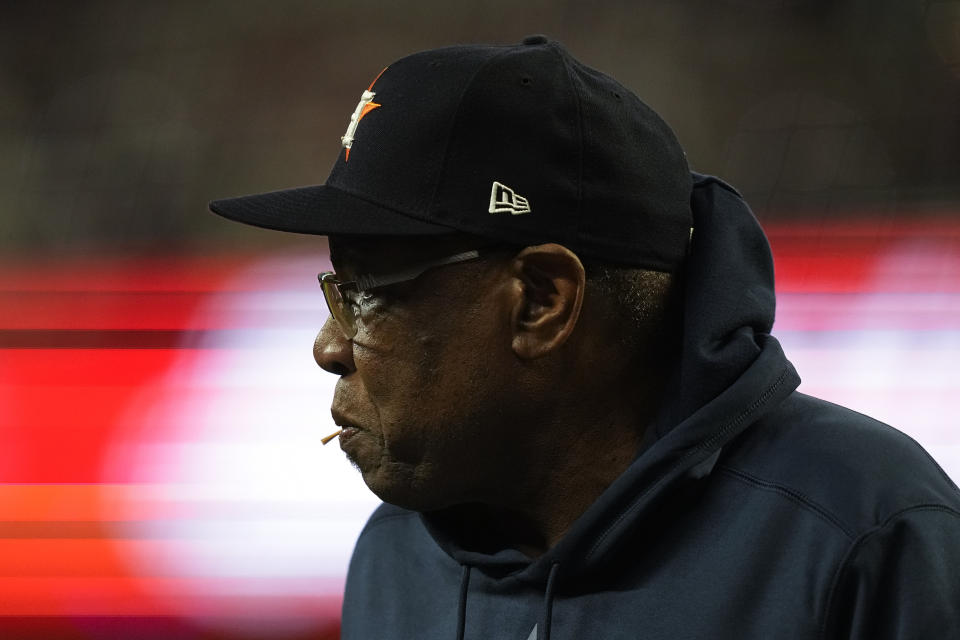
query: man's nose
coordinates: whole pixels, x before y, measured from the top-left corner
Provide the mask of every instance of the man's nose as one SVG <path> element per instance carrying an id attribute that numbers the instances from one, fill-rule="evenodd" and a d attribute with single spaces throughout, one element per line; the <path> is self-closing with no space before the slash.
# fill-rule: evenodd
<path id="1" fill-rule="evenodd" d="M 353 350 L 351 341 L 346 338 L 334 318 L 328 317 L 314 341 L 313 353 L 315 360 L 322 369 L 339 376 L 345 376 L 355 371 L 355 364 L 353 358 Z"/>

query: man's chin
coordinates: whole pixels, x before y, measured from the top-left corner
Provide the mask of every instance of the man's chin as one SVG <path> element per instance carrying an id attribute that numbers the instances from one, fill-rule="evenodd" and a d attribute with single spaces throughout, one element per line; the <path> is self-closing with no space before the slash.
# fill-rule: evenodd
<path id="1" fill-rule="evenodd" d="M 438 510 L 450 505 L 452 501 L 450 496 L 440 495 L 435 491 L 417 487 L 409 483 L 395 480 L 386 481 L 371 474 L 363 474 L 364 480 L 370 490 L 383 502 L 409 510 L 423 512 Z"/>
<path id="2" fill-rule="evenodd" d="M 348 453 L 345 453 L 345 456 L 350 464 L 359 472 L 363 475 L 363 470 L 357 459 L 352 456 Z"/>

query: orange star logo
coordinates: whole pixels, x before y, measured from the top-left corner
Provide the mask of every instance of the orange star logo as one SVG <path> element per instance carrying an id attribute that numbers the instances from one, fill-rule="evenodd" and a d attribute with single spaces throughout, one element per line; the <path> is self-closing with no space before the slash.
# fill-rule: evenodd
<path id="1" fill-rule="evenodd" d="M 367 90 L 364 91 L 358 104 L 350 119 L 346 133 L 341 138 L 342 146 L 346 149 L 345 158 L 345 162 L 349 161 L 350 153 L 359 122 L 371 111 L 383 105 L 372 101 L 376 94 L 372 90 L 375 83 L 386 69 L 385 67 L 371 83 Z"/>

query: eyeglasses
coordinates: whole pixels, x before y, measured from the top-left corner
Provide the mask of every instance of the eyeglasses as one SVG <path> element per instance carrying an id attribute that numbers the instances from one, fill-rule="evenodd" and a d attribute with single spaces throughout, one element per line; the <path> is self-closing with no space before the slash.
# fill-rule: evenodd
<path id="1" fill-rule="evenodd" d="M 357 306 L 348 301 L 344 291 L 352 289 L 359 293 L 375 288 L 414 280 L 429 270 L 437 267 L 469 261 L 480 257 L 481 249 L 466 251 L 413 266 L 389 274 L 367 275 L 360 276 L 351 281 L 341 281 L 332 270 L 317 275 L 330 313 L 337 322 L 347 339 L 353 339 L 357 333 Z"/>

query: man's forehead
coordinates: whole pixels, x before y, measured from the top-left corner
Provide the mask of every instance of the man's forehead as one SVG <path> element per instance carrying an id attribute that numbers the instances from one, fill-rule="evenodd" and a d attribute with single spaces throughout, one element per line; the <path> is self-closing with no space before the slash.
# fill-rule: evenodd
<path id="1" fill-rule="evenodd" d="M 342 260 L 361 257 L 374 251 L 398 246 L 403 240 L 395 236 L 351 236 L 337 235 L 328 237 L 328 241 L 331 257 Z"/>
<path id="2" fill-rule="evenodd" d="M 339 265 L 361 266 L 386 264 L 434 258 L 452 250 L 473 249 L 488 244 L 489 240 L 464 234 L 453 233 L 449 235 L 412 236 L 370 235 L 359 236 L 337 235 L 328 237 L 331 261 Z"/>
<path id="3" fill-rule="evenodd" d="M 331 260 L 339 263 L 358 264 L 376 263 L 381 262 L 385 259 L 395 259 L 411 254 L 422 248 L 425 243 L 423 238 L 379 235 L 351 236 L 340 235 L 328 237 Z"/>

